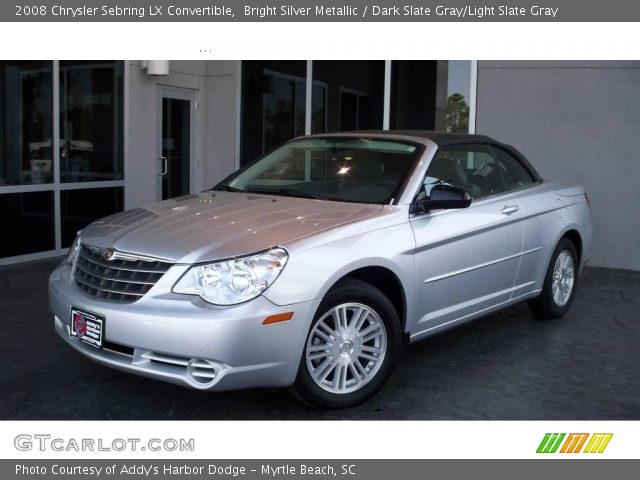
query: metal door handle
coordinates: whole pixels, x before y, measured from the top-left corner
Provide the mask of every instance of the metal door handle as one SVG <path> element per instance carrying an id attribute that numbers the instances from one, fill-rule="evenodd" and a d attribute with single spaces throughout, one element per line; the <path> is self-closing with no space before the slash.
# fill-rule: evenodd
<path id="1" fill-rule="evenodd" d="M 161 172 L 160 170 L 159 175 L 161 175 L 163 176 L 167 174 L 168 170 L 168 162 L 167 157 L 162 156 L 157 158 L 162 162 Z"/>
<path id="2" fill-rule="evenodd" d="M 516 205 L 506 205 L 502 208 L 501 212 L 502 214 L 509 215 L 519 210 L 519 207 Z"/>

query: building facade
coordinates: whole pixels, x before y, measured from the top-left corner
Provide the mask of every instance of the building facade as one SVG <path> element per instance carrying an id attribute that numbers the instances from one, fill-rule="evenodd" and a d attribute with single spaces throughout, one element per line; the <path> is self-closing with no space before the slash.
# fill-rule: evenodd
<path id="1" fill-rule="evenodd" d="M 170 61 L 167 71 L 159 71 L 142 61 L 0 61 L 0 208 L 5 233 L 0 241 L 0 265 L 64 254 L 79 229 L 94 220 L 115 212 L 211 187 L 240 166 L 289 139 L 302 134 L 360 129 L 400 128 L 445 129 L 448 88 L 462 89 L 460 95 L 469 97 L 469 62 L 304 61 Z"/>
<path id="2" fill-rule="evenodd" d="M 614 214 L 621 201 L 633 205 L 633 179 L 640 178 L 638 149 L 640 62 L 328 61 L 174 61 L 159 71 L 145 61 L 0 61 L 0 206 L 5 234 L 0 242 L 0 265 L 62 254 L 82 226 L 107 214 L 210 187 L 241 166 L 291 138 L 304 134 L 364 129 L 429 129 L 485 133 L 521 149 L 544 176 L 562 176 L 583 182 L 591 195 L 597 235 L 592 265 L 640 269 L 639 225 L 640 213 L 634 204 L 635 220 Z M 610 189 L 613 184 L 623 187 L 614 197 Z"/>
<path id="3" fill-rule="evenodd" d="M 477 130 L 518 147 L 536 167 L 543 178 L 567 178 L 583 183 L 589 195 L 594 227 L 591 265 L 636 270 L 640 270 L 640 210 L 637 191 L 640 178 L 640 61 L 483 61 L 478 63 L 477 80 Z"/>

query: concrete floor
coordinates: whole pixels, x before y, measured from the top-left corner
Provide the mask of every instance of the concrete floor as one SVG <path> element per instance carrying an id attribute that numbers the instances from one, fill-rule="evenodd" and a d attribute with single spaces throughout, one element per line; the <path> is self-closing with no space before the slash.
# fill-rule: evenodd
<path id="1" fill-rule="evenodd" d="M 570 314 L 557 321 L 534 321 L 525 305 L 520 305 L 407 348 L 387 386 L 367 403 L 356 408 L 338 411 L 316 410 L 301 404 L 285 390 L 270 389 L 215 393 L 199 392 L 118 372 L 91 362 L 65 345 L 53 331 L 53 321 L 47 305 L 47 277 L 60 258 L 0 268 L 0 366 L 0 419 L 448 419 L 537 420 L 640 419 L 640 272 L 590 268 L 583 274 Z"/>

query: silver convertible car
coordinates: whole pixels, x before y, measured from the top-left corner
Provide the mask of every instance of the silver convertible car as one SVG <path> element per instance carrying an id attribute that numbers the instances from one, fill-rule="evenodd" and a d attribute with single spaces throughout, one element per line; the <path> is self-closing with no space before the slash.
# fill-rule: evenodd
<path id="1" fill-rule="evenodd" d="M 334 409 L 360 403 L 377 391 L 388 378 L 403 346 L 526 299 L 536 318 L 555 318 L 566 314 L 575 295 L 578 274 L 589 257 L 592 234 L 588 196 L 581 186 L 561 181 L 544 181 L 516 149 L 483 136 L 427 132 L 401 131 L 328 134 L 297 138 L 234 173 L 210 190 L 133 209 L 94 222 L 79 233 L 65 260 L 50 276 L 50 305 L 55 317 L 55 330 L 69 345 L 91 359 L 117 369 L 204 390 L 292 385 L 303 401 Z"/>

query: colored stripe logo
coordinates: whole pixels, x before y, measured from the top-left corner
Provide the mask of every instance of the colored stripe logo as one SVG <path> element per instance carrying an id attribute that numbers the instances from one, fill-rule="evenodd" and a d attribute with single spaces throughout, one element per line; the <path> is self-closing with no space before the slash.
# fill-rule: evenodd
<path id="1" fill-rule="evenodd" d="M 566 433 L 546 433 L 538 447 L 535 453 L 548 453 L 552 454 L 557 453 L 603 453 L 607 447 L 613 435 L 612 433 L 571 433 L 567 435 Z"/>

